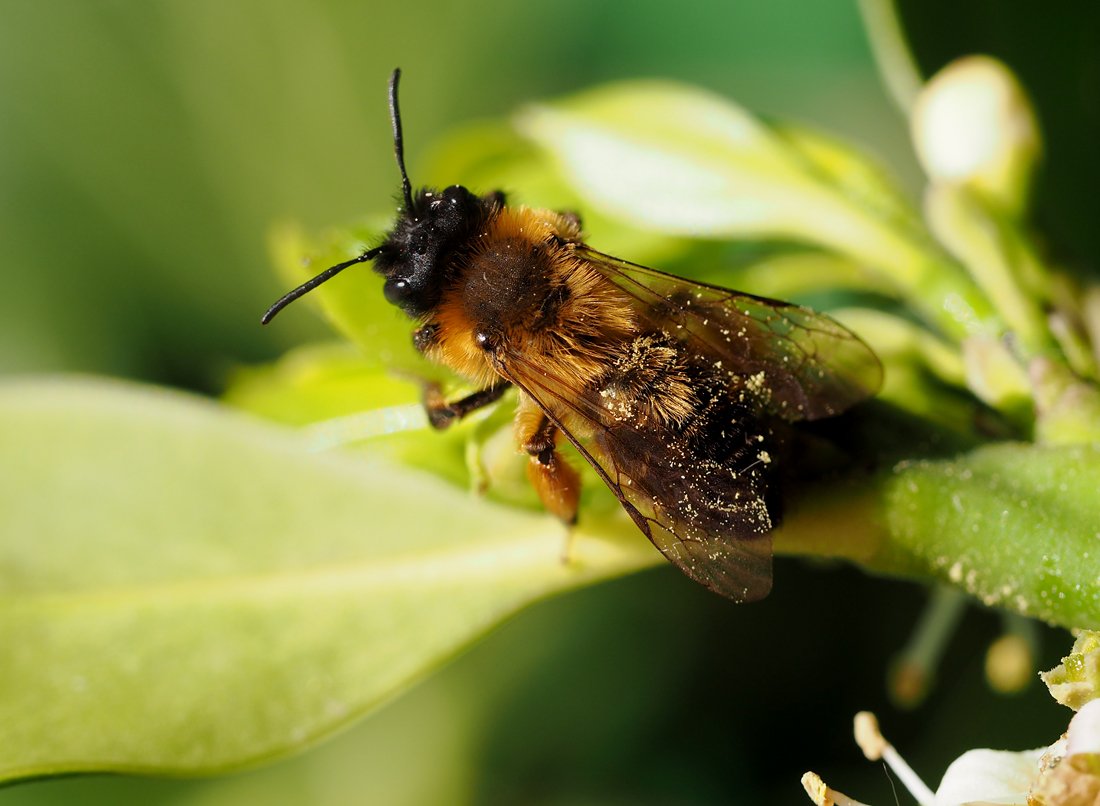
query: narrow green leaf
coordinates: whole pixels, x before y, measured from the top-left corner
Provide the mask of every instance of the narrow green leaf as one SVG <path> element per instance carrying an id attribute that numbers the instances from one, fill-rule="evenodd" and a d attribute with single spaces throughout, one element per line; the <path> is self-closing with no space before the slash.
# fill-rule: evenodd
<path id="1" fill-rule="evenodd" d="M 995 306 L 1019 343 L 1019 349 L 1028 358 L 1052 352 L 1054 344 L 1046 324 L 1047 300 L 1036 291 L 1037 286 L 1048 290 L 1050 284 L 1027 283 L 1026 273 L 1035 269 L 1029 255 L 1015 248 L 1020 238 L 1011 236 L 1007 230 L 1014 225 L 1004 220 L 998 220 L 976 195 L 960 184 L 930 184 L 925 195 L 925 215 L 936 237 L 953 256 L 964 264 Z"/>
<path id="2" fill-rule="evenodd" d="M 808 296 L 841 292 L 852 294 L 877 294 L 886 298 L 897 292 L 894 287 L 859 263 L 832 252 L 813 249 L 795 249 L 783 244 L 739 266 L 729 255 L 723 255 L 721 260 L 700 261 L 702 278 L 715 284 L 743 289 L 757 295 L 792 301 L 800 301 Z"/>
<path id="3" fill-rule="evenodd" d="M 486 505 L 431 475 L 345 453 L 313 454 L 299 436 L 193 397 L 122 384 L 61 380 L 0 384 L 0 533 L 0 780 L 76 771 L 105 770 L 192 774 L 226 770 L 291 752 L 339 728 L 408 685 L 508 615 L 540 596 L 658 562 L 659 557 L 621 514 L 590 518 L 576 536 L 571 564 L 560 562 L 564 532 L 552 518 L 521 509 Z"/>
<path id="4" fill-rule="evenodd" d="M 807 161 L 811 169 L 817 171 L 824 180 L 836 186 L 838 190 L 862 206 L 874 211 L 885 220 L 922 238 L 923 230 L 917 209 L 901 190 L 894 179 L 882 166 L 839 139 L 805 127 L 786 122 L 777 122 L 772 125 L 772 131 Z"/>

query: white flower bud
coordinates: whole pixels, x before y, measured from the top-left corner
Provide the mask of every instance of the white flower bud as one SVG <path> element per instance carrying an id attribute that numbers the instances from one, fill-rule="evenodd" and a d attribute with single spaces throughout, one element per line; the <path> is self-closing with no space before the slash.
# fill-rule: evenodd
<path id="1" fill-rule="evenodd" d="M 1017 216 L 1024 211 L 1032 173 L 1040 151 L 1040 137 L 1033 109 L 1023 89 L 1010 70 L 998 60 L 985 56 L 969 56 L 951 63 L 934 76 L 923 88 L 914 107 L 911 124 L 916 151 L 932 183 L 968 184 L 1008 215 Z"/>

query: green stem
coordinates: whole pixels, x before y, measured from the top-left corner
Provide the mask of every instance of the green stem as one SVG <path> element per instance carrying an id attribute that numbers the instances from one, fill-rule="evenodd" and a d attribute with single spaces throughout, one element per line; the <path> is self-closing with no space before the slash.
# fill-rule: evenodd
<path id="1" fill-rule="evenodd" d="M 956 589 L 941 585 L 933 588 L 928 602 L 908 643 L 895 660 L 889 682 L 890 694 L 901 707 L 914 707 L 923 700 L 934 678 L 945 648 L 954 634 L 967 605 L 967 597 Z"/>
<path id="2" fill-rule="evenodd" d="M 1095 550 L 1097 511 L 1095 492 L 1100 472 L 1100 443 L 1041 445 L 1007 442 L 987 445 L 949 460 L 903 461 L 868 477 L 854 477 L 819 487 L 794 498 L 773 540 L 776 553 L 848 559 L 875 574 L 942 581 L 992 606 L 1070 628 L 1100 628 L 1100 554 Z"/>
<path id="3" fill-rule="evenodd" d="M 920 70 L 907 43 L 894 0 L 859 0 L 859 7 L 871 48 L 881 76 L 892 99 L 907 118 L 923 83 Z"/>

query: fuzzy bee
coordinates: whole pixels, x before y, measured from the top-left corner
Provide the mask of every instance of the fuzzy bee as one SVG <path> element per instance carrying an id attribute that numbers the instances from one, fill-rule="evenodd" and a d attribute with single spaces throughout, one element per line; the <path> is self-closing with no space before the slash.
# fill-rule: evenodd
<path id="1" fill-rule="evenodd" d="M 402 130 L 397 97 L 400 71 L 393 71 L 388 97 L 404 203 L 382 244 L 329 269 L 282 297 L 262 317 L 265 324 L 287 305 L 351 265 L 369 261 L 384 278 L 384 297 L 419 323 L 412 340 L 421 353 L 474 383 L 479 392 L 446 402 L 436 387 L 429 387 L 424 401 L 431 424 L 441 429 L 517 388 L 516 443 L 530 458 L 527 474 L 547 509 L 569 525 L 576 521 L 581 479 L 560 453 L 563 438 L 573 445 L 615 495 L 631 518 L 667 559 L 699 583 L 737 602 L 762 598 L 771 587 L 771 531 L 778 515 L 769 490 L 785 424 L 835 415 L 872 395 L 880 383 L 881 367 L 869 347 L 831 318 L 803 307 L 675 277 L 597 251 L 585 244 L 577 215 L 508 205 L 502 191 L 478 196 L 461 186 L 413 191 L 404 163 Z"/>

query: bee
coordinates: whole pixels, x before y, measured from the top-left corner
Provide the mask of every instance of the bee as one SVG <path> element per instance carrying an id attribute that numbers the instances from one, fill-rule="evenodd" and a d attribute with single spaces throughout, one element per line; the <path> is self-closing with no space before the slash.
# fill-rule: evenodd
<path id="1" fill-rule="evenodd" d="M 577 520 L 580 476 L 561 454 L 564 441 L 570 443 L 614 494 L 635 524 L 666 558 L 689 577 L 731 600 L 761 599 L 771 588 L 771 532 L 779 516 L 771 492 L 784 424 L 833 416 L 870 397 L 880 385 L 882 367 L 866 343 L 829 317 L 800 306 L 684 279 L 601 253 L 585 243 L 577 214 L 509 205 L 501 190 L 477 195 L 461 185 L 414 191 L 406 170 L 398 95 L 399 69 L 389 82 L 389 107 L 403 199 L 392 229 L 379 245 L 325 271 L 277 300 L 261 318 L 265 324 L 287 305 L 350 266 L 370 261 L 384 279 L 383 296 L 417 323 L 412 339 L 417 350 L 475 384 L 476 392 L 448 402 L 434 385 L 427 387 L 424 403 L 431 425 L 440 430 L 516 388 L 515 442 L 529 457 L 527 473 L 545 508 L 569 525 Z"/>

